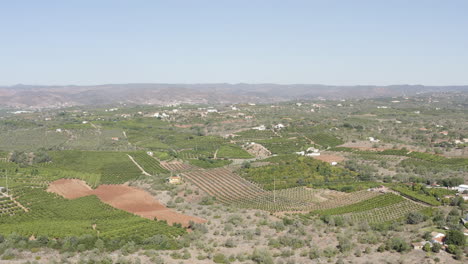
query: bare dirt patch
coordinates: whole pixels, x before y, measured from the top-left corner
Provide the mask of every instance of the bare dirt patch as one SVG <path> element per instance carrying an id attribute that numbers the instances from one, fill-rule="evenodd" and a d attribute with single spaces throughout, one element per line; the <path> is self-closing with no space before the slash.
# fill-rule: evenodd
<path id="1" fill-rule="evenodd" d="M 76 179 L 59 179 L 50 184 L 46 192 L 50 192 L 58 194 L 68 199 L 74 199 L 86 196 L 93 194 L 93 191 L 84 181 Z"/>
<path id="2" fill-rule="evenodd" d="M 334 162 L 341 162 L 345 160 L 346 160 L 346 158 L 342 156 L 330 154 L 322 154 L 319 156 L 313 156 L 313 158 L 321 161 L 329 163 Z"/>
<path id="3" fill-rule="evenodd" d="M 257 143 L 252 143 L 245 146 L 244 145 L 244 149 L 250 154 L 253 155 L 257 158 L 262 159 L 266 158 L 272 155 L 272 154 L 268 149 L 261 145 Z"/>
<path id="4" fill-rule="evenodd" d="M 179 223 L 188 228 L 190 220 L 199 224 L 207 221 L 201 218 L 181 214 L 164 206 L 160 203 L 149 193 L 141 189 L 125 185 L 100 185 L 97 189 L 93 190 L 83 181 L 74 179 L 61 179 L 51 183 L 46 191 L 58 194 L 68 199 L 74 199 L 85 196 L 91 195 L 95 195 L 103 202 L 112 206 L 113 207 L 150 219 L 166 220 L 170 224 L 175 223 Z"/>

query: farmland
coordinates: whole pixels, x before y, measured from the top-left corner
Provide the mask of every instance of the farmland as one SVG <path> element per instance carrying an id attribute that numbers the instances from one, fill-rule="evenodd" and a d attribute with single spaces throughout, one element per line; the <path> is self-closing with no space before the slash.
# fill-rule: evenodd
<path id="1" fill-rule="evenodd" d="M 15 245 L 19 248 L 31 247 L 46 248 L 34 244 L 40 241 L 54 241 L 49 249 L 86 255 L 98 244 L 104 254 L 119 251 L 153 254 L 152 261 L 144 254 L 148 263 L 200 262 L 211 263 L 217 255 L 231 256 L 231 263 L 252 263 L 248 250 L 259 246 L 273 252 L 279 263 L 309 263 L 317 253 L 324 261 L 336 262 L 351 255 L 395 254 L 385 246 L 397 236 L 409 242 L 422 240 L 424 230 L 440 229 L 463 230 L 460 220 L 466 208 L 461 194 L 450 188 L 466 182 L 467 166 L 466 145 L 451 143 L 465 138 L 464 110 L 448 101 L 443 101 L 452 112 L 450 124 L 435 111 L 415 117 L 414 108 L 406 106 L 386 111 L 376 107 L 391 99 L 340 102 L 332 101 L 279 102 L 275 104 L 240 104 L 235 107 L 219 105 L 215 113 L 207 113 L 208 106 L 130 106 L 110 108 L 79 108 L 30 113 L 22 120 L 22 115 L 13 115 L 1 121 L 0 152 L 0 187 L 9 187 L 0 197 L 0 234 L 9 241 L 25 241 L 28 246 Z M 344 242 L 343 234 L 349 234 L 350 246 L 357 252 L 340 252 Z M 446 137 L 451 146 L 440 143 L 442 128 L 436 127 L 434 122 L 450 131 Z M 423 108 L 424 104 L 415 100 L 410 105 Z M 420 130 L 415 126 L 426 127 L 434 131 Z"/>

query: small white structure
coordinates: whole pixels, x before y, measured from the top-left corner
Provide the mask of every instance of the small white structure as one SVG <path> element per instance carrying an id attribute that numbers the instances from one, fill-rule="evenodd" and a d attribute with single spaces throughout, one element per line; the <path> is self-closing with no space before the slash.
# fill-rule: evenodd
<path id="1" fill-rule="evenodd" d="M 63 130 L 59 128 L 55 130 L 57 131 L 55 132 L 61 133 L 62 131 Z"/>
<path id="2" fill-rule="evenodd" d="M 283 124 L 280 123 L 276 125 L 273 127 L 276 129 L 281 129 L 285 127 Z"/>
<path id="3" fill-rule="evenodd" d="M 436 232 L 431 232 L 432 237 L 430 241 L 433 244 L 437 243 L 443 245 L 444 243 L 445 238 L 445 234 Z"/>
<path id="4" fill-rule="evenodd" d="M 5 192 L 6 190 L 6 188 L 2 186 L 0 186 L 0 192 Z"/>
<path id="5" fill-rule="evenodd" d="M 82 124 L 87 124 L 89 122 L 87 121 L 82 121 Z"/>
<path id="6" fill-rule="evenodd" d="M 377 106 L 378 109 L 386 109 L 389 107 L 387 106 Z"/>
<path id="7" fill-rule="evenodd" d="M 459 193 L 463 193 L 464 191 L 468 191 L 468 185 L 461 184 L 463 185 L 460 185 L 456 188 Z"/>
<path id="8" fill-rule="evenodd" d="M 313 153 L 308 153 L 304 155 L 310 157 L 315 156 L 320 156 L 320 153 L 316 153 L 312 152 Z"/>
<path id="9" fill-rule="evenodd" d="M 414 111 L 415 114 L 420 114 L 420 111 Z"/>
<path id="10" fill-rule="evenodd" d="M 296 106 L 300 107 L 301 105 L 302 107 L 302 103 L 296 103 Z"/>
<path id="11" fill-rule="evenodd" d="M 219 111 L 216 109 L 207 109 L 207 113 L 216 113 Z"/>
<path id="12" fill-rule="evenodd" d="M 307 152 L 312 153 L 310 152 L 317 153 L 319 152 L 319 149 L 313 147 L 309 147 L 307 150 Z"/>
<path id="13" fill-rule="evenodd" d="M 179 176 L 172 176 L 168 178 L 168 182 L 171 184 L 181 184 L 182 182 L 181 177 Z"/>
<path id="14" fill-rule="evenodd" d="M 330 164 L 333 166 L 336 166 L 338 163 L 336 161 L 332 161 Z"/>
<path id="15" fill-rule="evenodd" d="M 146 151 L 147 155 L 152 156 L 155 154 L 151 151 L 147 151 L 147 153 Z"/>
<path id="16" fill-rule="evenodd" d="M 254 127 L 251 129 L 261 131 L 267 130 L 266 129 L 265 125 L 261 125 L 257 127 Z"/>
<path id="17" fill-rule="evenodd" d="M 299 152 L 295 152 L 295 154 L 303 156 L 305 155 L 305 151 L 301 151 Z"/>
<path id="18" fill-rule="evenodd" d="M 375 143 L 377 143 L 381 141 L 378 139 L 373 138 L 375 137 L 368 137 L 369 141 Z"/>

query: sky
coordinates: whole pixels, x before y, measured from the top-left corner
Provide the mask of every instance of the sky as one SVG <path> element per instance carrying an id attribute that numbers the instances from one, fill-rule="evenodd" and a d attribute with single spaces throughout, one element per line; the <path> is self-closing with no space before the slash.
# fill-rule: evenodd
<path id="1" fill-rule="evenodd" d="M 67 1 L 35 0 L 0 1 L 0 85 L 29 84 L 58 85 L 85 85 L 117 83 L 297 83 L 343 85 L 386 85 L 395 84 L 468 85 L 468 1 L 464 0 L 340 0 L 286 0 L 230 0 L 169 0 L 165 1 L 149 0 L 71 0 Z"/>

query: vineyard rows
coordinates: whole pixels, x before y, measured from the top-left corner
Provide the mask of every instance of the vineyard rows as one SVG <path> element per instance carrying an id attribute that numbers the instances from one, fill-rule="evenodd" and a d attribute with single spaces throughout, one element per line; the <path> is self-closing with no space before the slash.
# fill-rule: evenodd
<path id="1" fill-rule="evenodd" d="M 355 203 L 377 196 L 378 194 L 373 192 L 363 191 L 351 193 L 342 193 L 334 191 L 304 188 L 304 187 L 289 188 L 276 191 L 267 191 L 237 175 L 226 169 L 214 169 L 210 170 L 200 170 L 184 173 L 183 176 L 190 181 L 209 194 L 215 197 L 220 202 L 225 204 L 243 208 L 252 208 L 264 210 L 272 212 L 285 211 L 297 211 L 326 209 L 338 207 Z"/>
<path id="2" fill-rule="evenodd" d="M 12 200 L 8 197 L 4 196 L 0 196 L 0 217 L 17 215 L 18 214 L 24 213 L 24 210 L 20 207 Z"/>
<path id="3" fill-rule="evenodd" d="M 348 217 L 353 220 L 358 222 L 362 221 L 366 221 L 369 223 L 381 223 L 405 217 L 408 213 L 421 210 L 426 207 L 422 205 L 408 200 L 404 200 L 404 201 L 386 206 L 375 208 L 374 209 L 360 212 L 355 212 L 342 215 Z"/>
<path id="4" fill-rule="evenodd" d="M 169 171 L 175 172 L 191 170 L 196 169 L 195 167 L 185 163 L 178 161 L 174 161 L 176 160 L 168 162 L 163 161 L 161 162 L 161 166 L 165 169 Z"/>
<path id="5" fill-rule="evenodd" d="M 167 172 L 169 171 L 162 167 L 159 161 L 143 152 L 139 152 L 141 153 L 136 153 L 131 155 L 136 162 L 147 172 L 153 175 L 154 175 L 165 173 L 169 173 Z"/>

